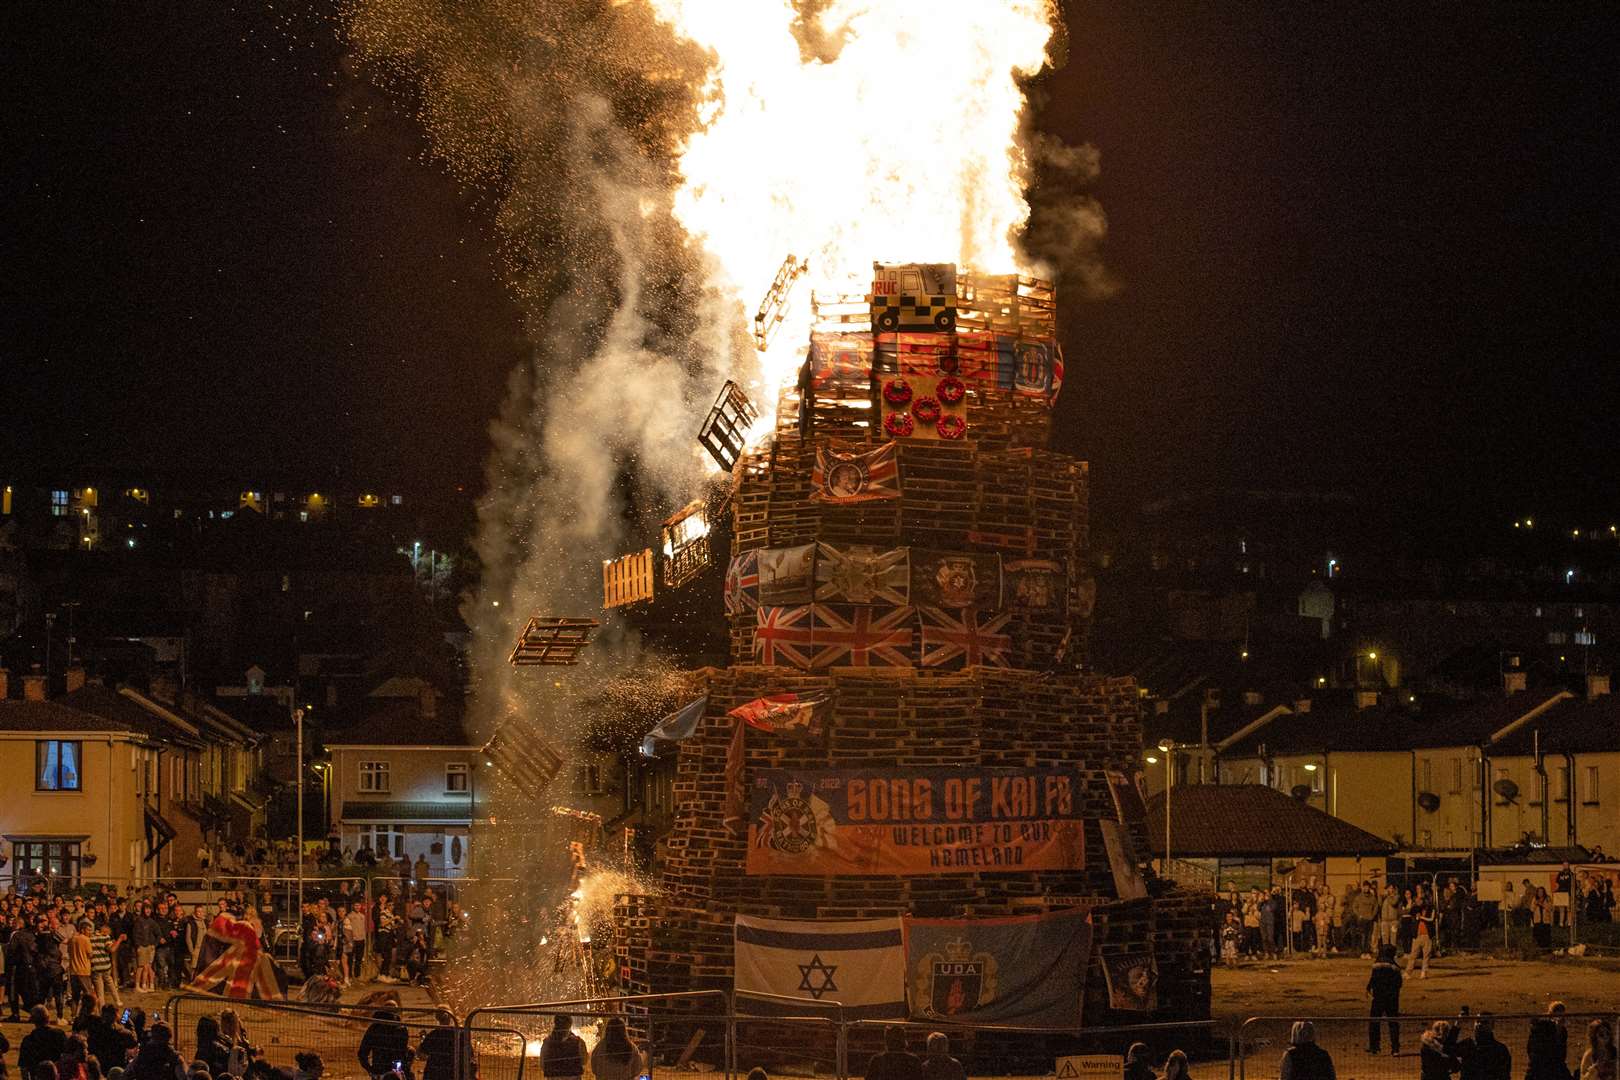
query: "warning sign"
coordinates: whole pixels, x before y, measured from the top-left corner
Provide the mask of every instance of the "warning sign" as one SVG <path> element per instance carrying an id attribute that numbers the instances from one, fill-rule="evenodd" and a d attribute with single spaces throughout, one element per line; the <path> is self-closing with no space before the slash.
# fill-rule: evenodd
<path id="1" fill-rule="evenodd" d="M 1072 1055 L 1057 1058 L 1055 1066 L 1055 1080 L 1121 1080 L 1123 1073 L 1123 1059 L 1115 1055 Z"/>

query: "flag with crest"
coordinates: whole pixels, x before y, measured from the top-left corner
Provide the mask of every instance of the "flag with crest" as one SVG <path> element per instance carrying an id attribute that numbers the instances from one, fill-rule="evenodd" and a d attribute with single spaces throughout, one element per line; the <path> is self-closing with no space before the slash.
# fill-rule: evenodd
<path id="1" fill-rule="evenodd" d="M 940 666 L 959 662 L 962 667 L 982 666 L 1009 667 L 1012 643 L 1008 628 L 1010 617 L 1007 613 L 982 613 L 970 608 L 954 612 L 932 607 L 918 608 L 922 627 L 921 644 L 923 666 Z"/>
<path id="2" fill-rule="evenodd" d="M 909 602 L 910 569 L 908 548 L 886 550 L 864 545 L 836 546 L 820 543 L 817 551 L 815 601 L 820 602 L 905 605 Z"/>
<path id="3" fill-rule="evenodd" d="M 817 734 L 822 730 L 832 705 L 832 696 L 828 691 L 806 693 L 786 692 L 754 699 L 728 711 L 728 715 L 762 731 L 791 733 L 798 732 Z"/>
<path id="4" fill-rule="evenodd" d="M 960 608 L 970 607 L 985 611 L 1000 609 L 1002 605 L 1002 576 L 1000 555 L 995 553 L 964 553 L 911 548 L 909 557 L 910 569 L 909 601 L 919 607 Z"/>

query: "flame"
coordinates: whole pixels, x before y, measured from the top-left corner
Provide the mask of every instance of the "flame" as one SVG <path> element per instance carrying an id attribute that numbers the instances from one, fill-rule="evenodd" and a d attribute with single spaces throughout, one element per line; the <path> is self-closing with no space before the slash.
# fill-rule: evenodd
<path id="1" fill-rule="evenodd" d="M 1029 214 L 1024 188 L 1029 168 L 1018 136 L 1025 100 L 1018 81 L 1044 68 L 1055 15 L 1048 0 L 933 0 L 925 4 L 872 4 L 867 0 L 828 0 L 799 24 L 799 33 L 829 44 L 816 56 L 802 56 L 793 0 L 650 0 L 658 18 L 714 56 L 704 95 L 707 122 L 681 149 L 674 213 L 716 261 L 710 281 L 751 313 L 770 287 L 786 253 L 808 261 L 808 278 L 795 290 L 772 349 L 759 355 L 761 378 L 750 387 L 763 415 L 773 413 L 777 394 L 797 373 L 808 336 L 811 292 L 865 293 L 872 262 L 955 262 L 988 274 L 1029 270 L 1013 239 Z"/>

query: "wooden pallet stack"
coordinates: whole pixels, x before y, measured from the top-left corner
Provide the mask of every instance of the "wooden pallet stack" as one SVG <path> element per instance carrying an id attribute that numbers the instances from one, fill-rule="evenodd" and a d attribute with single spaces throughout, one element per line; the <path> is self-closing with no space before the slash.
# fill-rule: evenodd
<path id="1" fill-rule="evenodd" d="M 883 436 L 871 423 L 876 410 L 849 407 L 847 370 L 837 402 L 817 402 L 808 377 L 781 397 L 774 437 L 738 460 L 732 502 L 734 554 L 806 544 L 999 554 L 1001 566 L 1057 565 L 1062 604 L 1029 604 L 1027 595 L 1003 596 L 1014 642 L 1012 667 L 834 667 L 811 671 L 754 665 L 755 611 L 734 608 L 731 617 L 732 668 L 705 670 L 697 680 L 709 701 L 695 734 L 681 743 L 674 790 L 675 822 L 660 846 L 659 892 L 619 899 L 616 946 L 627 993 L 731 987 L 734 915 L 811 919 L 1025 914 L 1081 906 L 1093 911 L 1096 944 L 1084 991 L 1089 1025 L 1208 1017 L 1208 901 L 1154 884 L 1150 897 L 1121 900 L 1100 825 L 1118 817 L 1107 773 L 1136 773 L 1143 753 L 1135 683 L 1083 672 L 1090 615 L 1087 464 L 1045 449 L 1051 400 L 1006 388 L 975 385 L 968 390 L 968 436 L 960 441 L 899 439 L 899 499 L 836 506 L 813 500 L 811 474 L 820 448 L 871 450 Z M 1085 858 L 1077 869 L 949 873 L 885 877 L 795 876 L 746 873 L 746 840 L 728 820 L 727 758 L 736 722 L 727 711 L 754 699 L 783 692 L 831 694 L 832 706 L 821 732 L 802 737 L 747 730 L 743 780 L 764 769 L 1013 767 L 1074 769 L 1080 776 Z M 958 330 L 1050 339 L 1056 308 L 1050 286 L 1032 279 L 963 277 L 959 286 Z M 1153 956 L 1164 988 L 1153 1015 L 1110 1011 L 1102 973 L 1104 957 Z M 869 331 L 857 297 L 818 300 L 817 330 L 844 334 Z M 1149 849 L 1140 821 L 1125 827 L 1138 852 Z"/>

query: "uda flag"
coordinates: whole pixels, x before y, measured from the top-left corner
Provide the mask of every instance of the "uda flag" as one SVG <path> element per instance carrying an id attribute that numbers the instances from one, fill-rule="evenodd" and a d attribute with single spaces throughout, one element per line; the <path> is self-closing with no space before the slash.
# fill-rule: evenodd
<path id="1" fill-rule="evenodd" d="M 1081 1023 L 1081 1004 L 1092 935 L 1089 913 L 1078 909 L 1033 916 L 977 919 L 904 919 L 904 930 L 909 1008 L 913 1018 L 963 1023 L 1078 1028 Z"/>
<path id="2" fill-rule="evenodd" d="M 900 918 L 844 921 L 778 920 L 737 915 L 735 922 L 735 991 L 740 998 L 752 993 L 796 999 L 792 1002 L 756 1001 L 748 1004 L 751 1010 L 801 1013 L 816 1006 L 840 1005 L 850 1018 L 896 1018 L 905 1017 L 905 959 Z"/>

